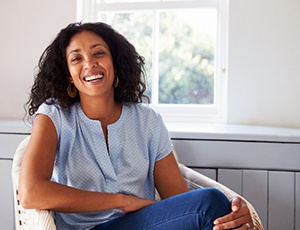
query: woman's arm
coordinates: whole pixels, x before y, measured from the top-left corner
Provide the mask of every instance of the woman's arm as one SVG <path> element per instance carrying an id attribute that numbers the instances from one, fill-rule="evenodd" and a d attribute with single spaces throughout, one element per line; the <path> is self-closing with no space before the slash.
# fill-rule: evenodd
<path id="1" fill-rule="evenodd" d="M 23 159 L 21 167 L 19 183 L 19 193 L 21 202 L 24 208 L 33 209 L 44 209 L 62 212 L 89 212 L 105 210 L 116 208 L 128 212 L 137 210 L 153 203 L 153 201 L 120 194 L 111 194 L 87 191 L 77 189 L 50 181 L 52 174 L 57 145 L 57 136 L 55 128 L 50 118 L 44 115 L 37 115 L 35 119 L 30 140 Z"/>
<path id="2" fill-rule="evenodd" d="M 155 163 L 154 172 L 155 186 L 159 193 L 162 199 L 164 199 L 184 192 L 188 191 L 188 189 L 186 185 L 182 175 L 179 169 L 178 165 L 172 152 L 169 155 Z"/>
<path id="3" fill-rule="evenodd" d="M 183 178 L 173 154 L 171 153 L 166 157 L 156 163 L 154 168 L 155 184 L 158 191 L 162 199 L 188 191 L 188 189 Z M 246 229 L 246 223 L 250 223 L 251 230 L 254 229 L 249 209 L 246 204 L 245 201 L 237 197 L 232 200 L 231 204 L 232 208 L 232 212 L 225 216 L 221 217 L 214 221 L 214 230 L 231 229 Z"/>

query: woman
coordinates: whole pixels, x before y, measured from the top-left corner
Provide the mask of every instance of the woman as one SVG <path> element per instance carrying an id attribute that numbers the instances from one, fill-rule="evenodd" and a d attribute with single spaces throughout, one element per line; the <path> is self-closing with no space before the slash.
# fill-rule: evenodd
<path id="1" fill-rule="evenodd" d="M 188 192 L 173 155 L 171 142 L 161 116 L 143 103 L 145 87 L 143 76 L 143 59 L 125 38 L 104 23 L 71 24 L 60 32 L 52 43 L 44 52 L 39 62 L 39 70 L 32 88 L 29 103 L 29 115 L 33 116 L 33 124 L 31 138 L 22 163 L 19 187 L 20 198 L 24 208 L 31 208 L 52 210 L 58 229 L 215 229 L 249 229 L 253 227 L 249 211 L 244 201 L 238 198 L 230 203 L 222 193 L 214 189 L 201 189 Z M 163 200 L 155 203 L 155 186 Z"/>

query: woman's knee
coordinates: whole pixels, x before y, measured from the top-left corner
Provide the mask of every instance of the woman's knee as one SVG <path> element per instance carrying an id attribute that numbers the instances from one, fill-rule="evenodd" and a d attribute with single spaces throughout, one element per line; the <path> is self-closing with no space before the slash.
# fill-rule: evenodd
<path id="1" fill-rule="evenodd" d="M 220 215 L 219 216 L 227 214 L 231 212 L 231 206 L 230 202 L 226 196 L 225 195 L 225 194 L 218 190 L 214 188 L 205 188 L 207 189 L 202 189 L 196 190 L 196 193 L 202 194 L 198 196 L 201 203 L 202 208 L 206 208 L 208 210 L 214 210 L 216 211 L 216 215 Z"/>
<path id="2" fill-rule="evenodd" d="M 229 202 L 228 198 L 226 197 L 224 193 L 223 193 L 217 189 L 213 188 L 204 188 L 206 189 L 201 189 L 195 190 L 202 194 L 201 196 L 206 200 L 209 200 L 219 202 Z"/>
<path id="3" fill-rule="evenodd" d="M 226 196 L 220 191 L 216 189 L 212 188 L 203 188 L 201 189 L 193 190 L 188 192 L 183 196 L 181 200 L 183 206 L 185 202 L 185 205 L 190 208 L 188 209 L 194 210 L 201 213 L 213 212 L 217 215 L 224 215 L 230 213 L 231 210 L 230 205 L 231 207 L 230 202 Z M 216 211 L 211 211 L 214 210 Z"/>

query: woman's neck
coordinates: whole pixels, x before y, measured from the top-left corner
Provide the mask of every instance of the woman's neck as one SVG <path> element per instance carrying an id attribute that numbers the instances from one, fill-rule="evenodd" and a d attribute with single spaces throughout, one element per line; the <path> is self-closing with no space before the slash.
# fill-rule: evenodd
<path id="1" fill-rule="evenodd" d="M 88 118 L 95 120 L 99 120 L 103 126 L 107 127 L 106 126 L 110 124 L 115 123 L 119 118 L 121 114 L 122 107 L 121 103 L 113 100 L 113 98 L 108 100 L 93 99 L 83 100 L 81 98 L 80 103 L 83 111 Z"/>
<path id="2" fill-rule="evenodd" d="M 109 153 L 108 140 L 108 131 L 107 126 L 110 124 L 114 123 L 118 120 L 121 115 L 122 109 L 122 104 L 119 102 L 113 100 L 107 100 L 91 98 L 87 100 L 85 100 L 81 99 L 80 101 L 81 107 L 86 116 L 94 120 L 99 120 L 101 123 L 101 125 L 103 133 L 106 143 L 108 151 Z"/>

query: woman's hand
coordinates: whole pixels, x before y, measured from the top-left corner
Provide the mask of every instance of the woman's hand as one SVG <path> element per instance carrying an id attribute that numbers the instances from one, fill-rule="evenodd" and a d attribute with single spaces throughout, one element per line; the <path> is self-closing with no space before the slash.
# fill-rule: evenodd
<path id="1" fill-rule="evenodd" d="M 219 218 L 214 221 L 215 226 L 214 226 L 213 230 L 234 229 L 243 230 L 247 230 L 251 229 L 251 230 L 255 229 L 251 218 L 250 212 L 246 203 L 246 202 L 239 197 L 234 197 L 232 201 L 231 206 L 232 212 L 229 214 Z"/>
<path id="2" fill-rule="evenodd" d="M 121 202 L 125 204 L 121 207 L 120 208 L 124 213 L 128 213 L 131 212 L 136 211 L 154 203 L 156 203 L 153 201 L 148 199 L 140 198 L 128 195 L 123 195 L 124 202 Z"/>

